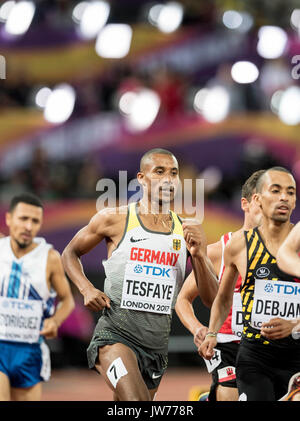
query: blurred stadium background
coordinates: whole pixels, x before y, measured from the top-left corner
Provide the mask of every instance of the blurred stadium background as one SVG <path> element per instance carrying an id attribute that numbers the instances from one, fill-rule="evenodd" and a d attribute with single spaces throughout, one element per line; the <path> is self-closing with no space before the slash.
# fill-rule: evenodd
<path id="1" fill-rule="evenodd" d="M 205 182 L 204 226 L 209 243 L 217 241 L 223 233 L 241 227 L 240 190 L 243 183 L 253 171 L 275 165 L 281 165 L 290 169 L 300 185 L 300 86 L 300 3 L 295 0 L 178 0 L 174 1 L 122 0 L 89 1 L 69 0 L 41 0 L 37 1 L 0 1 L 0 232 L 8 233 L 3 219 L 10 198 L 17 193 L 30 190 L 40 196 L 46 205 L 45 218 L 42 235 L 61 252 L 66 244 L 96 211 L 97 181 L 103 178 L 113 179 L 118 186 L 119 171 L 128 171 L 128 181 L 135 178 L 140 158 L 145 151 L 153 147 L 161 147 L 171 150 L 179 159 L 182 179 L 204 178 Z M 81 372 L 90 379 L 86 364 L 85 350 L 98 316 L 83 308 L 81 298 L 74 288 L 77 307 L 60 329 L 58 338 L 49 342 L 52 355 L 53 379 L 46 387 L 45 399 L 88 399 L 80 390 L 73 396 L 51 395 L 51 391 L 72 389 L 68 384 L 76 382 L 76 373 Z M 170 344 L 169 371 L 162 383 L 167 394 L 171 384 L 179 385 L 171 376 L 178 371 L 182 392 L 174 399 L 189 399 L 192 386 L 210 382 L 204 364 L 198 356 L 191 336 L 174 315 Z M 98 288 L 103 288 L 104 274 L 101 262 L 106 256 L 105 247 L 101 245 L 82 259 L 86 273 Z M 197 299 L 194 304 L 195 312 L 204 324 L 208 322 L 209 310 Z M 300 219 L 299 206 L 293 214 L 293 223 Z M 169 399 L 169 395 L 161 393 L 157 399 Z M 190 371 L 192 376 L 186 385 L 184 380 Z M 110 397 L 89 395 L 104 400 Z M 92 372 L 92 381 L 99 381 Z"/>

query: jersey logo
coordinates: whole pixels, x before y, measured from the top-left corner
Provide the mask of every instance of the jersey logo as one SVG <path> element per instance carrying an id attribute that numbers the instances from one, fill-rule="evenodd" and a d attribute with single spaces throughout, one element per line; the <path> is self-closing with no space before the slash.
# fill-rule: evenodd
<path id="1" fill-rule="evenodd" d="M 134 268 L 134 272 L 137 273 L 142 273 L 143 271 L 143 267 L 140 265 L 136 265 Z"/>
<path id="2" fill-rule="evenodd" d="M 226 370 L 227 375 L 230 376 L 234 374 L 234 371 L 232 367 L 227 367 Z"/>
<path id="3" fill-rule="evenodd" d="M 270 272 L 270 270 L 266 267 L 261 267 L 256 270 L 256 276 L 258 276 L 260 278 L 265 278 L 269 276 Z"/>
<path id="4" fill-rule="evenodd" d="M 158 378 L 162 376 L 162 374 L 160 374 L 152 373 L 152 379 L 154 379 Z"/>
<path id="5" fill-rule="evenodd" d="M 180 250 L 181 248 L 181 240 L 179 239 L 173 239 L 173 249 L 176 250 Z"/>
<path id="6" fill-rule="evenodd" d="M 265 285 L 264 290 L 269 293 L 272 293 L 274 289 L 272 284 L 270 283 L 269 283 Z"/>
<path id="7" fill-rule="evenodd" d="M 132 237 L 130 239 L 131 242 L 137 242 L 146 240 L 149 238 L 135 239 Z"/>

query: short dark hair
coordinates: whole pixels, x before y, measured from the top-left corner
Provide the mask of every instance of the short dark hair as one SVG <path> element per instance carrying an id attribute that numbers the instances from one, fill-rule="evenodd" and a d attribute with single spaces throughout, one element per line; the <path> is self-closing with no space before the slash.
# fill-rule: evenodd
<path id="1" fill-rule="evenodd" d="M 163 154 L 168 155 L 176 159 L 176 158 L 173 153 L 165 149 L 161 148 L 154 148 L 144 153 L 140 161 L 140 171 L 144 170 L 143 169 L 144 164 L 147 158 L 154 154 Z"/>
<path id="2" fill-rule="evenodd" d="M 266 170 L 257 170 L 259 171 L 254 172 L 245 182 L 242 187 L 242 192 L 241 194 L 244 199 L 245 197 L 250 204 L 252 196 L 256 191 L 257 182 L 259 178 L 265 171 Z"/>
<path id="3" fill-rule="evenodd" d="M 35 195 L 31 193 L 24 193 L 17 195 L 12 198 L 10 204 L 9 208 L 9 212 L 12 212 L 19 203 L 23 203 L 35 206 L 40 207 L 43 209 L 43 205 L 40 199 Z"/>
<path id="4" fill-rule="evenodd" d="M 284 167 L 279 166 L 275 166 L 273 167 L 272 167 L 263 171 L 263 172 L 258 179 L 257 182 L 256 188 L 257 192 L 261 193 L 263 184 L 264 184 L 265 178 L 265 176 L 268 172 L 273 171 L 283 172 L 291 175 L 292 177 L 293 175 L 291 172 L 291 171 Z"/>

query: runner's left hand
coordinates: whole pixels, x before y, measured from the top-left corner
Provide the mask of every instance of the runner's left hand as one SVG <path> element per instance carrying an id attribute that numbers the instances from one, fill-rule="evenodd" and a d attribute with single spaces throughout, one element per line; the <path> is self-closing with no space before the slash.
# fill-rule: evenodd
<path id="1" fill-rule="evenodd" d="M 57 336 L 58 326 L 56 322 L 53 317 L 51 317 L 46 319 L 45 318 L 42 330 L 40 332 L 41 335 L 45 336 L 45 338 L 49 339 L 54 338 Z"/>
<path id="2" fill-rule="evenodd" d="M 265 337 L 268 339 L 281 339 L 286 337 L 290 335 L 295 324 L 291 321 L 279 318 L 275 318 L 266 323 L 263 323 L 261 329 L 260 333 Z"/>

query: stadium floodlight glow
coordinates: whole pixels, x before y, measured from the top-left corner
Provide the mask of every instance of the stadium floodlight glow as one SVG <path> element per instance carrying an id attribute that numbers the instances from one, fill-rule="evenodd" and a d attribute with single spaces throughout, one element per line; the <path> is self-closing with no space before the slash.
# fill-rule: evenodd
<path id="1" fill-rule="evenodd" d="M 74 108 L 76 97 L 75 91 L 71 85 L 65 84 L 61 84 L 54 88 L 50 95 L 49 95 L 45 105 L 44 114 L 45 119 L 51 123 L 59 124 L 64 122 L 68 120 L 72 113 Z"/>
<path id="2" fill-rule="evenodd" d="M 0 20 L 1 22 L 5 22 L 8 18 L 9 14 L 14 6 L 16 2 L 14 0 L 10 0 L 3 3 L 0 8 Z"/>
<path id="3" fill-rule="evenodd" d="M 282 96 L 284 92 L 283 90 L 279 90 L 274 92 L 271 98 L 270 105 L 270 107 L 273 113 L 278 114 L 279 110 L 280 102 L 282 98 Z"/>
<path id="4" fill-rule="evenodd" d="M 39 90 L 36 94 L 35 98 L 35 102 L 38 107 L 43 108 L 45 107 L 48 99 L 51 93 L 52 92 L 50 88 L 46 87 L 44 87 L 40 89 Z"/>
<path id="5" fill-rule="evenodd" d="M 201 113 L 203 112 L 203 107 L 205 99 L 209 91 L 207 88 L 201 88 L 196 94 L 194 98 L 193 105 L 194 108 L 196 112 Z"/>
<path id="6" fill-rule="evenodd" d="M 130 106 L 130 112 L 126 118 L 127 127 L 133 131 L 140 131 L 145 130 L 151 126 L 155 120 L 157 116 L 160 106 L 160 100 L 159 95 L 155 92 L 149 89 L 144 88 L 138 91 L 136 96 L 132 102 Z"/>
<path id="7" fill-rule="evenodd" d="M 290 20 L 291 25 L 295 30 L 299 31 L 300 29 L 300 9 L 294 9 L 291 15 Z"/>
<path id="8" fill-rule="evenodd" d="M 245 12 L 241 12 L 242 19 L 243 19 L 242 23 L 237 29 L 238 32 L 245 33 L 249 31 L 253 25 L 253 18 L 249 13 Z"/>
<path id="9" fill-rule="evenodd" d="M 85 39 L 92 39 L 96 37 L 99 32 L 105 25 L 109 16 L 110 10 L 110 6 L 107 2 L 103 1 L 90 1 L 82 11 L 82 15 L 80 20 L 79 29 L 81 36 Z"/>
<path id="10" fill-rule="evenodd" d="M 183 17 L 183 7 L 180 3 L 174 2 L 169 2 L 163 6 L 159 13 L 157 20 L 157 26 L 160 31 L 165 33 L 169 33 L 173 32 L 178 29 L 182 21 Z"/>
<path id="11" fill-rule="evenodd" d="M 5 25 L 5 31 L 10 34 L 15 35 L 21 35 L 25 33 L 29 28 L 33 19 L 35 11 L 35 4 L 31 1 L 21 1 L 14 4 L 9 13 Z"/>
<path id="12" fill-rule="evenodd" d="M 202 114 L 205 119 L 209 122 L 214 123 L 220 122 L 226 118 L 229 112 L 230 102 L 230 98 L 229 94 L 227 90 L 221 86 L 216 86 L 211 88 L 210 88 L 204 98 L 203 103 L 203 107 Z"/>
<path id="13" fill-rule="evenodd" d="M 259 71 L 257 67 L 254 63 L 247 61 L 239 61 L 234 64 L 231 69 L 231 75 L 234 81 L 238 83 L 243 84 L 253 83 L 257 79 L 259 75 Z"/>
<path id="14" fill-rule="evenodd" d="M 239 28 L 242 24 L 243 20 L 242 14 L 234 10 L 228 10 L 224 12 L 222 19 L 223 23 L 227 28 L 231 29 L 235 29 Z"/>
<path id="15" fill-rule="evenodd" d="M 300 123 L 300 88 L 296 86 L 291 86 L 284 91 L 280 99 L 278 114 L 281 121 L 288 125 L 296 125 Z"/>
<path id="16" fill-rule="evenodd" d="M 132 91 L 127 91 L 120 97 L 119 102 L 119 108 L 121 113 L 125 115 L 129 115 L 131 113 L 134 102 L 135 101 L 137 97 L 137 93 Z"/>
<path id="17" fill-rule="evenodd" d="M 84 11 L 88 5 L 89 3 L 86 1 L 84 1 L 79 3 L 73 8 L 72 17 L 73 21 L 77 23 L 79 23 L 81 22 Z"/>
<path id="18" fill-rule="evenodd" d="M 164 6 L 163 4 L 154 4 L 150 9 L 148 15 L 148 19 L 151 24 L 155 26 L 157 26 L 157 22 L 158 22 L 159 15 Z"/>
<path id="19" fill-rule="evenodd" d="M 229 29 L 237 30 L 238 32 L 243 33 L 247 32 L 253 25 L 253 19 L 251 15 L 249 13 L 245 12 L 240 12 L 233 10 L 228 10 L 224 12 L 222 19 L 224 26 L 225 26 Z"/>
<path id="20" fill-rule="evenodd" d="M 104 58 L 111 58 L 116 59 L 125 57 L 128 53 L 130 49 L 132 36 L 132 29 L 129 25 L 125 24 L 108 24 L 102 29 L 98 35 L 95 46 L 96 51 L 98 55 Z"/>
<path id="21" fill-rule="evenodd" d="M 257 33 L 259 38 L 257 46 L 257 51 L 260 56 L 267 59 L 274 59 L 280 57 L 284 52 L 287 44 L 288 38 L 286 32 L 282 28 L 275 26 L 262 26 Z"/>

